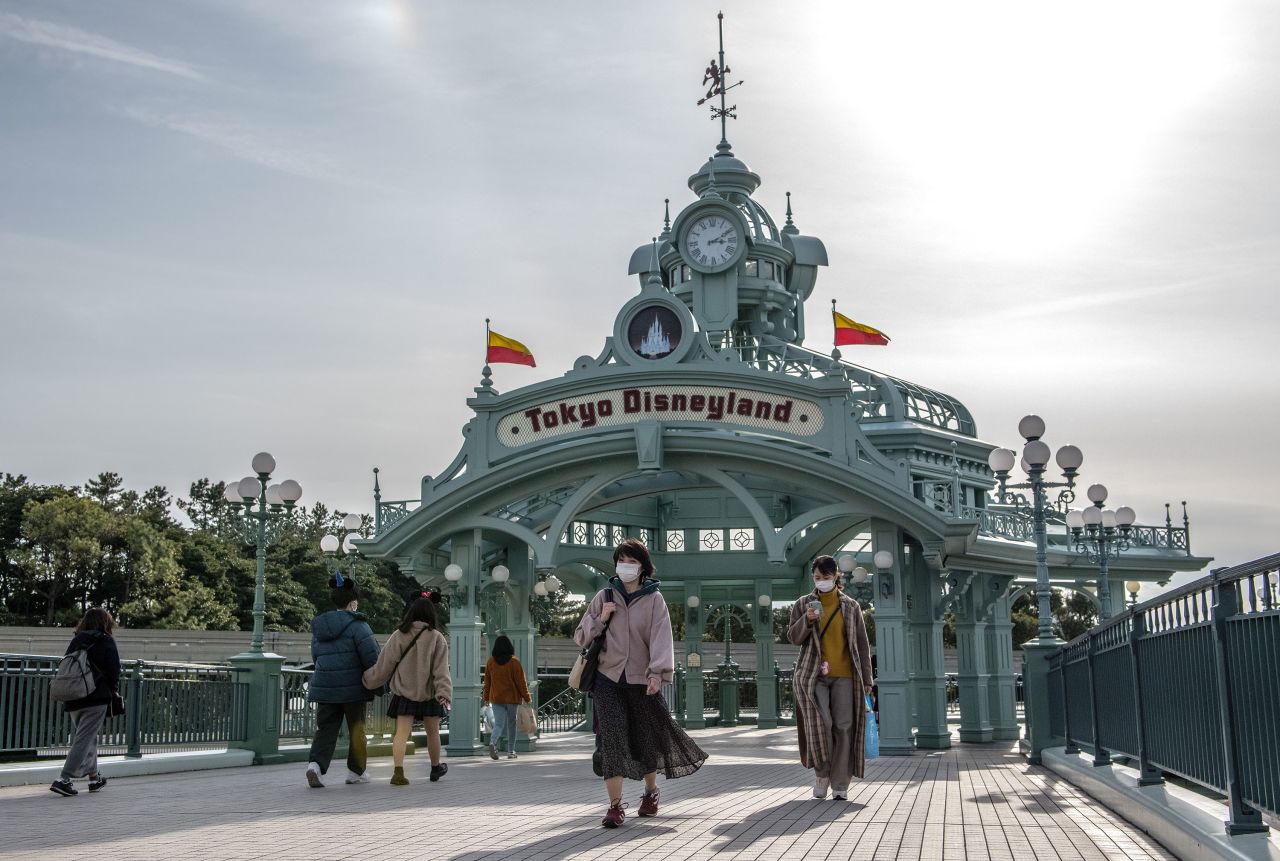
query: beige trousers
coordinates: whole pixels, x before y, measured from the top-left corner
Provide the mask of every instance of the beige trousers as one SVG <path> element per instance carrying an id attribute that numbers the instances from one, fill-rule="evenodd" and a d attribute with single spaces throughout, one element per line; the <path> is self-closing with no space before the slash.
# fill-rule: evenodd
<path id="1" fill-rule="evenodd" d="M 820 766 L 815 769 L 817 776 L 829 779 L 832 790 L 836 792 L 847 791 L 851 776 L 851 740 L 854 721 L 854 683 L 851 677 L 836 678 L 825 676 L 818 678 L 815 690 L 816 699 L 822 721 L 829 733 L 831 757 L 825 768 Z"/>

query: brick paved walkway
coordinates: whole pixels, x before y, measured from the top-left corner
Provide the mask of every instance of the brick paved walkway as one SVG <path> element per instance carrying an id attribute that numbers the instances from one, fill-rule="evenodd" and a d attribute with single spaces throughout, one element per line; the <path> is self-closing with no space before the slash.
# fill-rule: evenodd
<path id="1" fill-rule="evenodd" d="M 809 773 L 795 762 L 795 729 L 759 730 L 749 728 L 704 730 L 696 735 L 712 759 L 694 776 L 661 784 L 661 815 L 651 819 L 630 818 L 615 832 L 598 827 L 605 805 L 602 783 L 590 773 L 588 736 L 555 736 L 518 760 L 458 759 L 442 782 L 428 783 L 425 752 L 409 760 L 410 787 L 390 787 L 390 758 L 374 759 L 371 785 L 345 786 L 341 762 L 332 772 L 338 779 L 322 790 L 307 789 L 298 764 L 117 779 L 100 794 L 61 798 L 41 787 L 0 788 L 0 859 L 41 859 L 70 855 L 103 859 L 385 859 L 389 861 L 497 861 L 501 859 L 861 859 L 1084 859 L 1173 858 L 1154 842 L 1047 771 L 1028 766 L 1009 743 L 874 760 L 866 780 L 852 786 L 848 803 L 811 798 Z M 640 783 L 627 783 L 627 801 L 638 807 Z"/>

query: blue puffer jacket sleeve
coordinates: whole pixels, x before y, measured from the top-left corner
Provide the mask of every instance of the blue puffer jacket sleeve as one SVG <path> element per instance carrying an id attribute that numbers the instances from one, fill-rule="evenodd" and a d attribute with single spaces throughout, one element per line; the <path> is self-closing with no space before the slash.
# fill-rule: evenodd
<path id="1" fill-rule="evenodd" d="M 313 702 L 326 703 L 349 703 L 369 699 L 372 695 L 363 687 L 362 676 L 364 670 L 376 663 L 379 648 L 364 614 L 345 610 L 335 610 L 318 615 L 312 622 L 312 650 L 315 666 L 308 692 L 308 699 Z"/>

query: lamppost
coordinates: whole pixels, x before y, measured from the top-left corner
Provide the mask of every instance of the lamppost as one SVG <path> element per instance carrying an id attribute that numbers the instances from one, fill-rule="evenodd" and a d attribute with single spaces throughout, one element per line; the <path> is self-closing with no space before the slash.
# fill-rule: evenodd
<path id="1" fill-rule="evenodd" d="M 276 469 L 276 461 L 270 453 L 262 452 L 252 458 L 251 467 L 256 474 L 227 485 L 223 498 L 231 504 L 243 542 L 256 546 L 256 570 L 253 612 L 254 625 L 250 653 L 262 654 L 265 610 L 265 562 L 267 549 L 279 536 L 283 523 L 302 494 L 301 486 L 295 480 L 286 480 L 277 484 L 268 485 L 271 474 Z"/>
<path id="2" fill-rule="evenodd" d="M 999 483 L 1000 503 L 1013 505 L 1032 517 L 1035 545 L 1036 591 L 1038 603 L 1038 638 L 1042 644 L 1054 642 L 1050 596 L 1045 515 L 1047 506 L 1046 489 L 1061 488 L 1055 506 L 1063 511 L 1074 499 L 1074 485 L 1077 472 L 1084 459 L 1080 449 L 1073 445 L 1061 446 L 1056 455 L 1057 465 L 1062 469 L 1065 482 L 1045 481 L 1045 471 L 1050 458 L 1050 447 L 1041 439 L 1045 430 L 1044 420 L 1034 415 L 1027 415 L 1019 422 L 1018 432 L 1026 440 L 1022 460 L 1029 481 L 1015 484 L 1008 484 L 1009 473 L 1015 463 L 1016 453 L 1008 449 L 994 449 L 987 460 Z M 1010 496 L 1005 492 L 1009 489 L 1031 489 L 1033 498 L 1029 504 L 1021 494 Z"/>
<path id="3" fill-rule="evenodd" d="M 331 534 L 327 534 L 321 538 L 320 546 L 326 561 L 326 565 L 331 575 L 340 570 L 343 564 L 347 564 L 348 572 L 353 575 L 356 564 L 360 559 L 359 553 L 352 541 L 361 537 L 357 530 L 362 526 L 362 519 L 358 514 L 349 513 L 343 519 L 342 526 L 346 534 L 343 540 Z M 343 555 L 340 559 L 337 554 L 341 547 Z"/>
<path id="4" fill-rule="evenodd" d="M 1125 588 L 1129 595 L 1129 600 L 1128 605 L 1131 610 L 1137 603 L 1138 592 L 1142 584 L 1138 581 L 1125 581 Z"/>
<path id="5" fill-rule="evenodd" d="M 1113 616 L 1109 576 L 1109 560 L 1130 547 L 1130 530 L 1136 516 L 1133 509 L 1125 505 L 1114 511 L 1102 509 L 1108 494 L 1107 488 L 1101 484 L 1094 484 L 1088 488 L 1087 495 L 1093 505 L 1081 511 L 1071 511 L 1066 516 L 1066 523 L 1075 542 L 1076 551 L 1098 565 L 1098 596 L 1101 614 L 1104 620 Z"/>
<path id="6" fill-rule="evenodd" d="M 873 598 L 869 572 L 861 566 L 856 564 L 856 557 L 851 553 L 846 553 L 837 558 L 838 569 L 842 572 L 845 587 L 860 604 L 866 604 Z"/>

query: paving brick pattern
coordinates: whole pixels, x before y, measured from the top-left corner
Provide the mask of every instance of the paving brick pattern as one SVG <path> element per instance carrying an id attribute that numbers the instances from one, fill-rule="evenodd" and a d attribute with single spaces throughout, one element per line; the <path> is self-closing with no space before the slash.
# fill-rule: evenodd
<path id="1" fill-rule="evenodd" d="M 812 799 L 810 774 L 796 762 L 795 729 L 763 730 L 749 728 L 701 730 L 696 738 L 712 757 L 696 775 L 659 784 L 662 794 L 659 816 L 643 819 L 630 815 L 619 830 L 599 827 L 606 803 L 602 784 L 590 771 L 591 738 L 578 735 L 553 736 L 517 761 L 455 758 L 445 779 L 430 784 L 425 753 L 409 759 L 410 787 L 390 787 L 391 760 L 373 759 L 371 785 L 344 785 L 345 767 L 337 761 L 324 790 L 308 789 L 298 764 L 119 779 L 97 794 L 61 799 L 42 786 L 0 789 L 0 860 L 78 856 L 99 859 L 252 859 L 438 861 L 560 861 L 564 859 L 756 859 L 764 861 L 787 859 L 996 859 L 1002 861 L 1174 858 L 1155 842 L 1044 769 L 1028 766 L 1009 743 L 958 746 L 953 750 L 873 760 L 865 780 L 852 785 L 848 802 Z M 626 792 L 632 815 L 640 802 L 641 784 L 628 782 Z"/>

